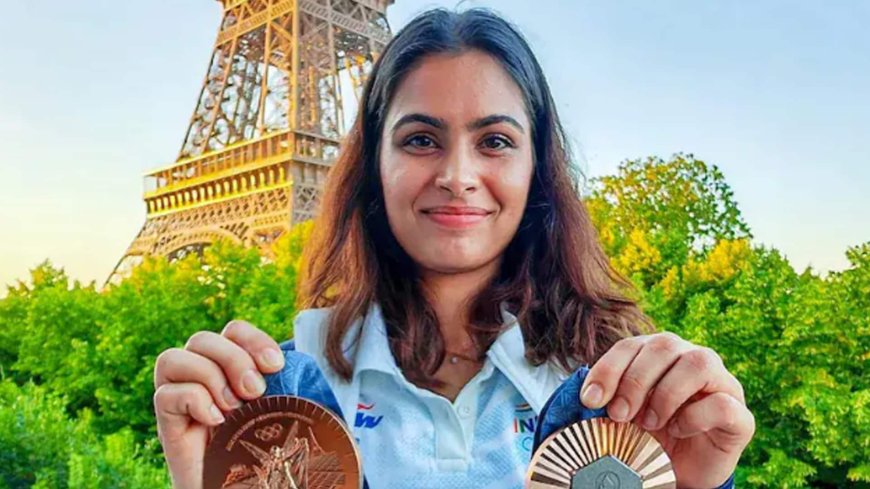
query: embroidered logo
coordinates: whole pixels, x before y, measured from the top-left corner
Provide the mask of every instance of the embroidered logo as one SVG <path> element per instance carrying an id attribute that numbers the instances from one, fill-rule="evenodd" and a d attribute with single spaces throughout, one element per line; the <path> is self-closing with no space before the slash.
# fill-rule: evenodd
<path id="1" fill-rule="evenodd" d="M 515 417 L 513 421 L 513 427 L 514 433 L 534 433 L 537 425 L 537 417 L 528 403 L 522 403 L 515 406 Z"/>
<path id="2" fill-rule="evenodd" d="M 356 414 L 354 425 L 355 428 L 362 428 L 371 429 L 376 427 L 382 420 L 383 416 L 377 416 L 369 413 L 375 406 L 375 402 L 369 405 L 358 403 L 357 408 L 358 410 Z"/>

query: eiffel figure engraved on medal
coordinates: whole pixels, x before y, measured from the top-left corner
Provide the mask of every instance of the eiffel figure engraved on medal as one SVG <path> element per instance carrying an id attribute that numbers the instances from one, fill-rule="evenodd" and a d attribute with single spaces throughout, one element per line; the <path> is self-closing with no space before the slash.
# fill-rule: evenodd
<path id="1" fill-rule="evenodd" d="M 241 445 L 260 462 L 254 466 L 238 465 L 233 467 L 222 485 L 222 489 L 331 489 L 345 483 L 338 456 L 333 452 L 325 452 L 317 441 L 309 426 L 307 436 L 298 437 L 299 426 L 298 422 L 293 422 L 282 445 L 273 445 L 265 450 L 245 440 L 240 440 Z"/>

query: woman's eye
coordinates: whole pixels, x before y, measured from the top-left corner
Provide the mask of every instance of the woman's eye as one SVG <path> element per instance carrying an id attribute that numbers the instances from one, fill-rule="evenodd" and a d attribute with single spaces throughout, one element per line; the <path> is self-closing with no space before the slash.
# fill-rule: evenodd
<path id="1" fill-rule="evenodd" d="M 427 149 L 435 147 L 435 143 L 433 139 L 426 135 L 418 134 L 420 135 L 415 135 L 409 138 L 405 141 L 405 146 L 411 146 L 417 148 L 423 149 Z"/>
<path id="2" fill-rule="evenodd" d="M 501 136 L 492 136 L 487 138 L 483 142 L 483 146 L 488 149 L 499 150 L 507 148 L 514 147 L 510 140 L 505 137 Z"/>

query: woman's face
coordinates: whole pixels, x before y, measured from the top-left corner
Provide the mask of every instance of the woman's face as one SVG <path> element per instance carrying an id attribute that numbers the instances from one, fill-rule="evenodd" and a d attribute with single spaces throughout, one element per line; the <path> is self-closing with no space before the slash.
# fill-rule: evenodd
<path id="1" fill-rule="evenodd" d="M 425 272 L 454 273 L 474 270 L 490 264 L 500 257 L 516 232 L 525 208 L 533 170 L 531 130 L 520 89 L 495 59 L 477 49 L 457 55 L 434 55 L 425 58 L 397 87 L 386 118 L 380 144 L 380 171 L 389 225 L 401 246 Z"/>

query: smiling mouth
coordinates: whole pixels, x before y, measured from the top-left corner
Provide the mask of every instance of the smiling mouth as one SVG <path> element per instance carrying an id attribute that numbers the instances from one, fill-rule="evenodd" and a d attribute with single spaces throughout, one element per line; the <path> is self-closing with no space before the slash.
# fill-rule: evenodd
<path id="1" fill-rule="evenodd" d="M 471 227 L 485 220 L 493 212 L 482 208 L 474 207 L 441 206 L 422 210 L 422 213 L 430 219 L 441 226 L 454 229 Z"/>
<path id="2" fill-rule="evenodd" d="M 463 206 L 439 206 L 425 209 L 421 212 L 428 214 L 466 215 L 487 215 L 492 212 L 479 207 Z"/>

